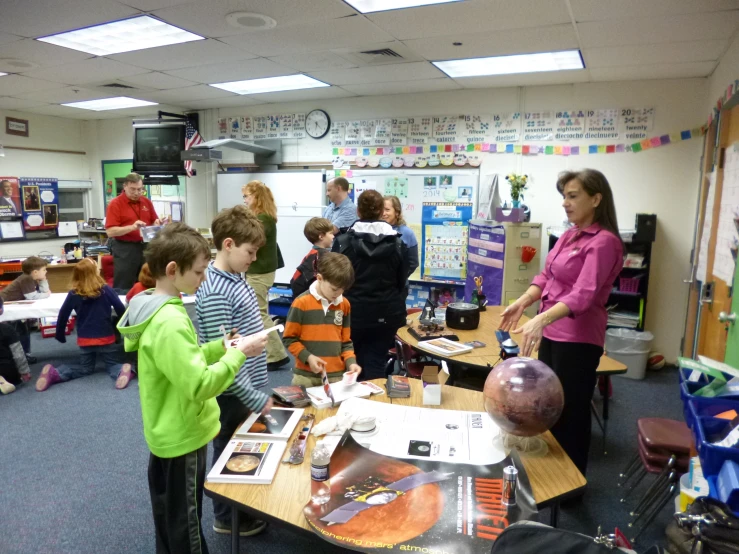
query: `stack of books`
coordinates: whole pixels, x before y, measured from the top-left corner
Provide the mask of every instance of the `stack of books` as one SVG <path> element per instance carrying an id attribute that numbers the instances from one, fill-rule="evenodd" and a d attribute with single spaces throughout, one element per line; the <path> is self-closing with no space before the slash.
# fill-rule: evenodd
<path id="1" fill-rule="evenodd" d="M 305 407 L 311 404 L 310 398 L 304 386 L 288 385 L 290 386 L 279 386 L 272 389 L 273 394 L 277 400 L 292 407 L 297 408 Z"/>
<path id="2" fill-rule="evenodd" d="M 410 397 L 411 392 L 408 377 L 397 375 L 390 375 L 387 379 L 386 387 L 389 398 L 405 398 Z"/>
<path id="3" fill-rule="evenodd" d="M 620 311 L 609 311 L 607 325 L 612 326 L 636 329 L 639 324 L 639 313 Z"/>

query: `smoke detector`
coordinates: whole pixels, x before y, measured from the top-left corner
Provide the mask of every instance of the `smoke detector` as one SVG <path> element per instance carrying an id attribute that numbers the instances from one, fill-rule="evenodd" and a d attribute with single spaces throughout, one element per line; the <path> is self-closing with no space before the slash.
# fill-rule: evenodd
<path id="1" fill-rule="evenodd" d="M 0 58 L 0 71 L 11 73 L 17 73 L 27 71 L 38 68 L 40 64 L 24 60 L 13 58 Z"/>
<path id="2" fill-rule="evenodd" d="M 276 27 L 277 23 L 276 20 L 268 16 L 256 13 L 248 12 L 234 12 L 226 15 L 226 20 L 229 25 L 236 28 L 251 30 L 271 29 Z"/>

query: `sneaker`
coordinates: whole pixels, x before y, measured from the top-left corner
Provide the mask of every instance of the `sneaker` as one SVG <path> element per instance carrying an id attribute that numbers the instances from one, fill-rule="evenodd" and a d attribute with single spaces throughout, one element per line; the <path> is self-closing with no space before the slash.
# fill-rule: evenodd
<path id="1" fill-rule="evenodd" d="M 253 536 L 259 534 L 266 528 L 267 524 L 265 521 L 248 517 L 242 515 L 239 527 L 239 536 L 244 537 Z M 232 530 L 231 522 L 223 522 L 216 519 L 214 522 L 213 529 L 216 533 L 223 534 L 231 534 Z"/>
<path id="2" fill-rule="evenodd" d="M 286 357 L 278 361 L 274 362 L 268 362 L 267 367 L 268 371 L 273 371 L 277 370 L 286 365 L 290 363 L 290 358 L 286 356 Z"/>
<path id="3" fill-rule="evenodd" d="M 125 389 L 128 385 L 130 381 L 133 377 L 133 373 L 131 364 L 125 363 L 122 367 L 117 378 L 115 386 L 118 389 Z"/>
<path id="4" fill-rule="evenodd" d="M 5 394 L 9 394 L 15 391 L 16 389 L 14 385 L 6 380 L 6 379 L 0 376 L 0 393 Z"/>
<path id="5" fill-rule="evenodd" d="M 57 383 L 61 382 L 61 378 L 56 368 L 50 364 L 46 364 L 43 368 L 41 373 L 36 383 L 36 389 L 38 392 L 42 392 L 46 390 L 51 386 Z"/>

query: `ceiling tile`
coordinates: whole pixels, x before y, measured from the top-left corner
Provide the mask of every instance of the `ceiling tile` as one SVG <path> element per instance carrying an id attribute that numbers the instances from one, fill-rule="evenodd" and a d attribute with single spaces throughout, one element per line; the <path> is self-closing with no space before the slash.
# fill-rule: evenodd
<path id="1" fill-rule="evenodd" d="M 508 29 L 519 29 L 548 26 L 570 22 L 570 18 L 564 1 L 520 0 L 513 2 L 509 0 L 470 0 L 465 2 L 444 4 L 402 10 L 382 12 L 368 15 L 369 18 L 398 39 L 402 40 L 419 38 L 494 31 Z"/>
<path id="2" fill-rule="evenodd" d="M 587 49 L 583 51 L 586 67 L 591 68 L 641 65 L 645 64 L 680 63 L 718 60 L 723 54 L 728 44 L 728 40 L 716 40 L 712 41 L 680 42 L 674 43 L 654 44 L 646 47 L 637 45 L 617 46 Z"/>
<path id="3" fill-rule="evenodd" d="M 630 15 L 638 15 L 642 17 L 674 15 L 737 9 L 737 0 L 620 0 L 616 2 L 609 2 L 601 0 L 569 0 L 576 22 L 624 18 Z"/>
<path id="4" fill-rule="evenodd" d="M 201 85 L 194 86 L 177 89 L 148 92 L 142 92 L 137 96 L 143 99 L 161 103 L 168 102 L 176 104 L 185 101 L 236 96 L 227 91 L 206 85 Z"/>
<path id="5" fill-rule="evenodd" d="M 369 95 L 400 94 L 439 91 L 461 89 L 461 86 L 451 79 L 447 78 L 417 81 L 361 84 L 359 85 L 348 85 L 341 87 L 362 96 Z"/>
<path id="6" fill-rule="evenodd" d="M 64 84 L 39 79 L 35 79 L 19 75 L 9 75 L 0 77 L 0 96 L 19 95 L 34 91 L 46 90 L 62 88 Z"/>
<path id="7" fill-rule="evenodd" d="M 407 46 L 427 60 L 444 60 L 483 57 L 523 53 L 565 50 L 578 48 L 578 42 L 573 26 L 568 24 L 531 29 L 524 34 L 519 30 L 501 30 L 494 33 L 486 32 L 472 34 L 464 33 L 449 36 L 417 39 L 404 41 Z M 461 46 L 454 46 L 453 42 L 461 42 Z"/>
<path id="8" fill-rule="evenodd" d="M 4 67 L 2 61 L 5 58 L 12 58 L 30 62 L 36 66 L 41 67 L 72 63 L 84 60 L 92 57 L 90 54 L 58 46 L 52 45 L 32 39 L 31 38 L 0 45 L 0 68 Z M 17 68 L 11 71 L 17 73 L 24 72 L 24 68 Z M 0 69 L 6 71 L 8 69 Z"/>
<path id="9" fill-rule="evenodd" d="M 0 44 L 5 44 L 19 40 L 21 40 L 23 37 L 17 35 L 5 33 L 0 32 Z"/>
<path id="10" fill-rule="evenodd" d="M 479 77 L 459 78 L 454 80 L 464 88 L 493 88 L 523 86 L 533 86 L 563 84 L 586 82 L 590 80 L 588 70 L 571 70 L 565 71 L 547 72 Z"/>
<path id="11" fill-rule="evenodd" d="M 312 52 L 288 54 L 269 58 L 274 62 L 299 71 L 310 71 L 323 70 L 342 69 L 354 67 L 358 65 L 342 57 L 336 53 L 328 51 L 322 52 Z"/>
<path id="12" fill-rule="evenodd" d="M 198 84 L 194 82 L 176 77 L 160 72 L 150 72 L 126 77 L 122 79 L 116 80 L 123 83 L 133 85 L 138 87 L 161 90 L 186 87 Z"/>
<path id="13" fill-rule="evenodd" d="M 256 100 L 252 97 L 249 97 L 236 95 L 231 97 L 217 98 L 178 102 L 180 106 L 187 109 L 201 110 L 217 108 L 236 107 L 241 107 L 261 104 L 266 102 Z"/>
<path id="14" fill-rule="evenodd" d="M 428 62 L 409 62 L 411 63 L 386 65 L 367 67 L 326 71 L 315 71 L 310 73 L 311 76 L 321 81 L 336 85 L 365 84 L 380 82 L 386 82 L 410 80 L 420 80 L 441 78 L 445 75 Z"/>
<path id="15" fill-rule="evenodd" d="M 357 96 L 351 92 L 338 87 L 325 87 L 319 88 L 267 93 L 252 95 L 250 97 L 267 103 L 280 102 L 293 102 L 317 100 L 343 98 Z"/>
<path id="16" fill-rule="evenodd" d="M 167 72 L 169 75 L 202 83 L 217 83 L 251 79 L 294 74 L 295 70 L 278 64 L 265 58 L 247 60 L 196 66 Z"/>
<path id="17" fill-rule="evenodd" d="M 226 21 L 225 16 L 230 13 L 241 11 L 257 13 L 274 18 L 277 22 L 278 27 L 299 23 L 330 20 L 358 13 L 341 0 L 209 0 L 195 2 L 180 6 L 155 11 L 154 14 L 168 22 L 207 37 L 221 37 L 249 32 L 259 32 L 230 26 Z M 329 34 L 330 28 L 326 27 L 323 34 Z"/>
<path id="18" fill-rule="evenodd" d="M 739 23 L 739 10 L 728 12 L 718 12 L 658 17 L 633 18 L 594 22 L 578 23 L 578 29 L 583 47 L 586 48 L 635 44 L 651 44 L 688 41 L 701 37 L 709 37 L 714 40 L 731 38 Z"/>
<path id="19" fill-rule="evenodd" d="M 593 81 L 615 81 L 661 79 L 705 77 L 711 74 L 716 66 L 717 62 L 712 61 L 690 63 L 645 65 L 615 67 L 595 68 L 591 69 L 590 73 Z"/>
<path id="20" fill-rule="evenodd" d="M 362 16 L 355 16 L 332 20 L 329 26 L 326 22 L 315 22 L 275 28 L 275 29 L 236 35 L 223 38 L 224 42 L 238 46 L 262 56 L 274 56 L 293 52 L 300 53 L 313 50 L 327 50 L 349 46 L 360 43 L 393 41 L 393 37 Z"/>
<path id="21" fill-rule="evenodd" d="M 211 40 L 197 41 L 176 45 L 166 46 L 110 56 L 108 58 L 151 70 L 170 70 L 201 65 L 247 59 L 257 57 L 248 52 L 212 39 Z"/>
<path id="22" fill-rule="evenodd" d="M 0 109 L 15 110 L 22 110 L 27 108 L 38 107 L 46 105 L 46 102 L 41 102 L 30 100 L 15 98 L 8 97 L 0 98 Z"/>
<path id="23" fill-rule="evenodd" d="M 117 0 L 118 2 L 146 12 L 162 9 L 193 2 L 193 0 Z"/>
<path id="24" fill-rule="evenodd" d="M 113 79 L 146 72 L 143 69 L 109 59 L 96 57 L 85 60 L 77 63 L 60 65 L 33 70 L 23 74 L 27 76 L 41 78 L 72 85 L 96 82 L 106 79 Z"/>
<path id="25" fill-rule="evenodd" d="M 0 31 L 28 37 L 39 37 L 66 31 L 74 30 L 98 24 L 129 17 L 141 13 L 135 9 L 112 0 L 15 0 L 17 1 L 2 1 L 2 17 L 0 17 Z"/>
<path id="26" fill-rule="evenodd" d="M 72 86 L 56 89 L 24 93 L 21 98 L 47 103 L 56 104 L 67 103 L 119 96 L 130 96 L 130 94 L 124 91 L 105 92 L 101 91 Z"/>

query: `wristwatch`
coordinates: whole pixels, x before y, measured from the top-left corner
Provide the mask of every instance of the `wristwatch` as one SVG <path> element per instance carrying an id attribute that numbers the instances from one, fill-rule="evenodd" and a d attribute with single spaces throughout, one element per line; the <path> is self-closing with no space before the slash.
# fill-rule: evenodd
<path id="1" fill-rule="evenodd" d="M 417 473 L 399 480 L 386 486 L 378 486 L 357 497 L 352 501 L 334 510 L 319 520 L 331 524 L 346 523 L 360 512 L 375 506 L 388 504 L 408 491 L 421 485 L 435 483 L 449 479 L 454 474 L 435 471 L 427 473 Z"/>

